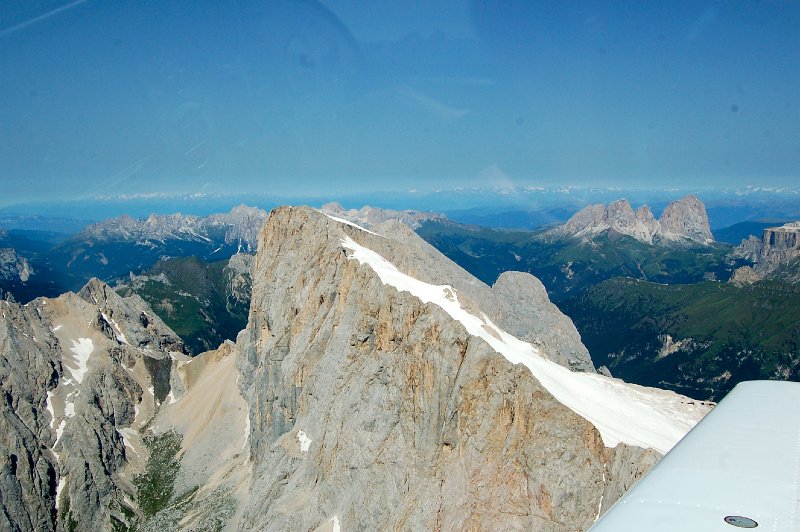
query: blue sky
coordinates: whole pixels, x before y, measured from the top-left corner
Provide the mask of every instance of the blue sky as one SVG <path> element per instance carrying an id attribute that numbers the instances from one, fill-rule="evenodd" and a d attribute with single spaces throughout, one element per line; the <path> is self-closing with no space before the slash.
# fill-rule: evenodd
<path id="1" fill-rule="evenodd" d="M 800 2 L 740 2 L 564 2 L 488 1 L 411 2 L 299 1 L 257 2 L 103 2 L 96 0 L 66 2 L 46 1 L 0 3 L 0 202 L 160 192 L 253 192 L 292 195 L 340 194 L 370 190 L 431 190 L 456 186 L 539 185 L 687 186 L 798 185 L 800 166 Z"/>

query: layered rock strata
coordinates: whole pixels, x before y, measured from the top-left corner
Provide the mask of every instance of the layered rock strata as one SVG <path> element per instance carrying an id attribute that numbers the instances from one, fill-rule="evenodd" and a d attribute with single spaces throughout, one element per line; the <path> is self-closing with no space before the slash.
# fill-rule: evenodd
<path id="1" fill-rule="evenodd" d="M 776 278 L 791 282 L 800 282 L 800 222 L 791 222 L 779 227 L 768 228 L 764 230 L 760 239 L 754 236 L 744 240 L 731 253 L 731 257 L 745 259 L 754 263 L 752 271 L 744 270 L 739 276 L 747 275 L 751 283 L 754 279 Z"/>

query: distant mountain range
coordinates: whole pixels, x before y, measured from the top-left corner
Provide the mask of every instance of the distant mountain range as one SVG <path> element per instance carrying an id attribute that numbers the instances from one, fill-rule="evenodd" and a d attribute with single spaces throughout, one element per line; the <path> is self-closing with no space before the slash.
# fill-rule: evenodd
<path id="1" fill-rule="evenodd" d="M 173 330 L 184 340 L 188 353 L 195 355 L 216 348 L 226 340 L 235 340 L 236 336 L 246 325 L 250 301 L 252 280 L 251 275 L 253 255 L 238 252 L 229 259 L 212 262 L 205 262 L 195 256 L 164 259 L 140 275 L 131 274 L 117 282 L 114 288 L 118 293 L 126 297 L 135 294 L 144 299 L 163 320 Z"/>
<path id="2" fill-rule="evenodd" d="M 704 204 L 697 197 L 689 195 L 681 199 L 671 202 L 664 210 L 660 218 L 656 220 L 646 204 L 634 211 L 626 199 L 618 200 L 608 205 L 598 204 L 588 206 L 576 213 L 564 224 L 544 233 L 558 237 L 580 237 L 591 238 L 611 232 L 629 236 L 639 241 L 649 244 L 657 243 L 664 245 L 679 243 L 695 243 L 705 245 L 714 242 Z"/>
<path id="3" fill-rule="evenodd" d="M 504 231 L 466 226 L 445 221 L 426 221 L 418 230 L 419 234 L 456 262 L 486 282 L 491 283 L 504 271 L 515 270 L 530 272 L 542 280 L 552 298 L 558 301 L 597 283 L 618 276 L 638 278 L 669 284 L 698 282 L 708 279 L 728 280 L 736 267 L 750 264 L 746 259 L 728 257 L 732 246 L 714 242 L 703 203 L 693 195 L 668 204 L 659 220 L 655 220 L 651 212 L 646 206 L 634 211 L 626 200 L 586 207 L 560 226 L 533 231 Z"/>
<path id="4" fill-rule="evenodd" d="M 267 212 L 253 207 L 239 206 L 227 213 L 198 216 L 178 214 L 166 215 L 152 215 L 143 219 L 122 216 L 89 225 L 77 233 L 68 237 L 52 238 L 47 234 L 41 235 L 19 230 L 9 231 L 5 239 L 0 237 L 0 247 L 7 245 L 27 261 L 32 272 L 26 282 L 16 282 L 13 287 L 7 283 L 6 290 L 23 302 L 40 295 L 53 296 L 68 290 L 77 290 L 94 276 L 110 283 L 128 274 L 143 272 L 164 258 L 195 256 L 205 261 L 226 260 L 237 252 L 254 252 L 257 234 L 267 216 Z"/>
<path id="5" fill-rule="evenodd" d="M 762 238 L 751 237 L 738 246 L 713 241 L 702 204 L 697 198 L 685 198 L 669 205 L 659 221 L 644 207 L 634 211 L 626 200 L 586 208 L 556 228 L 530 232 L 492 230 L 439 221 L 425 222 L 417 232 L 455 261 L 488 283 L 505 270 L 526 270 L 540 278 L 557 304 L 574 321 L 597 366 L 608 368 L 612 374 L 636 382 L 664 387 L 702 399 L 719 399 L 740 381 L 748 379 L 800 379 L 800 346 L 795 340 L 800 331 L 800 301 L 795 284 L 800 276 L 800 224 L 791 223 L 763 230 Z"/>
<path id="6" fill-rule="evenodd" d="M 767 278 L 791 282 L 798 278 L 797 243 L 792 224 L 765 231 L 761 239 L 752 238 L 736 248 L 724 243 L 713 242 L 703 204 L 693 196 L 668 203 L 658 221 L 646 206 L 635 210 L 624 200 L 584 208 L 562 225 L 533 231 L 503 231 L 460 225 L 435 212 L 389 210 L 374 208 L 346 209 L 335 203 L 320 208 L 332 220 L 357 224 L 369 228 L 393 221 L 408 225 L 453 260 L 488 284 L 509 285 L 507 271 L 521 271 L 535 274 L 554 301 L 569 308 L 580 328 L 590 327 L 580 312 L 581 306 L 591 308 L 597 298 L 581 299 L 584 292 L 618 276 L 687 287 L 683 293 L 695 293 L 700 301 L 711 293 L 700 288 L 703 280 L 733 281 L 720 293 L 732 298 L 742 286 Z M 0 285 L 5 294 L 25 302 L 40 294 L 53 295 L 70 288 L 77 289 L 93 275 L 113 284 L 125 295 L 137 294 L 146 300 L 158 315 L 184 338 L 189 351 L 196 354 L 214 347 L 227 338 L 233 340 L 246 321 L 248 304 L 248 267 L 241 264 L 250 256 L 235 253 L 256 248 L 258 231 L 268 214 L 262 210 L 239 206 L 228 213 L 205 216 L 153 215 L 141 220 L 123 216 L 93 224 L 69 238 L 16 229 L 0 234 L 4 270 Z M 702 386 L 687 376 L 682 377 L 674 373 L 657 381 L 664 386 L 683 383 L 674 389 L 701 394 L 725 392 L 726 386 Z M 624 349 L 629 354 L 648 352 L 627 332 L 630 324 L 603 322 L 601 330 L 614 332 L 614 337 L 631 340 Z M 647 373 L 647 354 L 637 359 L 642 373 L 626 369 L 630 361 L 624 356 L 607 365 L 612 371 L 636 380 Z M 654 337 L 668 335 L 677 342 L 684 338 L 696 339 L 702 335 L 655 327 Z M 654 320 L 667 319 L 664 306 L 649 306 Z M 758 375 L 771 376 L 769 367 L 760 365 Z M 617 284 L 615 289 L 624 295 L 630 285 Z M 724 336 L 712 337 L 706 341 L 726 343 Z M 751 352 L 759 352 L 761 343 L 754 341 Z M 734 383 L 740 373 L 733 372 L 728 382 Z M 670 367 L 659 361 L 657 368 Z M 691 314 L 690 323 L 700 318 Z"/>

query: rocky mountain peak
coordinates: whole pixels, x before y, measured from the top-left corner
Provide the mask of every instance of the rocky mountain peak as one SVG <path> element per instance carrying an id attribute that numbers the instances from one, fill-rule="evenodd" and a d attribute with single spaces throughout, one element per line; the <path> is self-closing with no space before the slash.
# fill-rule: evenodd
<path id="1" fill-rule="evenodd" d="M 324 205 L 320 208 L 321 212 L 359 224 L 365 227 L 370 228 L 375 225 L 390 220 L 398 220 L 414 229 L 418 228 L 423 221 L 430 220 L 437 220 L 446 219 L 445 215 L 427 211 L 405 210 L 397 210 L 377 208 L 369 206 L 365 206 L 359 209 L 346 209 L 336 202 L 331 202 Z"/>
<path id="2" fill-rule="evenodd" d="M 597 374 L 572 325 L 549 301 L 539 280 L 525 273 L 505 273 L 491 289 L 442 256 L 399 220 L 391 219 L 367 227 L 305 207 L 285 207 L 273 210 L 258 235 L 258 251 L 252 262 L 238 259 L 235 268 L 253 275 L 249 323 L 236 340 L 192 359 L 179 352 L 180 341 L 138 297 L 122 297 L 94 278 L 79 292 L 20 306 L 1 301 L 0 344 L 6 364 L 0 365 L 0 386 L 15 402 L 1 407 L 0 442 L 17 460 L 0 456 L 0 482 L 6 528 L 28 530 L 133 528 L 147 530 L 222 528 L 254 530 L 275 529 L 465 529 L 486 528 L 560 530 L 586 529 L 708 410 L 674 393 L 634 386 Z"/>
<path id="3" fill-rule="evenodd" d="M 643 205 L 634 212 L 629 202 L 625 199 L 617 200 L 606 206 L 602 204 L 590 205 L 576 213 L 564 224 L 552 230 L 550 234 L 559 237 L 590 237 L 610 231 L 629 236 L 649 244 L 691 242 L 705 245 L 714 242 L 704 205 L 697 197 L 689 195 L 669 204 L 657 221 L 647 205 Z"/>
<path id="4" fill-rule="evenodd" d="M 245 250 L 253 251 L 257 234 L 267 215 L 266 211 L 257 208 L 239 205 L 227 213 L 214 214 L 202 217 L 177 213 L 164 215 L 152 214 L 144 219 L 137 219 L 124 215 L 87 226 L 76 238 L 81 239 L 95 239 L 103 241 L 135 241 L 139 242 L 172 240 L 193 241 L 204 243 L 218 242 L 223 243 L 240 243 Z"/>
<path id="5" fill-rule="evenodd" d="M 35 272 L 26 258 L 21 256 L 12 248 L 0 248 L 0 280 L 17 280 L 26 282 Z"/>
<path id="6" fill-rule="evenodd" d="M 760 239 L 754 236 L 744 239 L 731 253 L 732 257 L 745 259 L 755 263 L 752 272 L 748 272 L 750 280 L 776 277 L 792 283 L 800 282 L 800 221 L 786 223 L 782 226 L 764 229 Z"/>
<path id="7" fill-rule="evenodd" d="M 693 195 L 688 195 L 683 198 L 672 202 L 666 207 L 659 220 L 661 238 L 670 241 L 690 240 L 698 243 L 707 244 L 713 242 L 713 236 L 711 232 L 708 218 L 704 204 L 700 199 Z"/>
<path id="8" fill-rule="evenodd" d="M 168 398 L 172 356 L 181 356 L 182 341 L 138 298 L 120 298 L 103 282 L 93 279 L 79 294 L 67 293 L 57 298 L 39 298 L 24 306 L 0 301 L 0 348 L 4 363 L 0 367 L 0 385 L 9 401 L 0 405 L 0 444 L 6 453 L 0 457 L 0 486 L 2 493 L 0 527 L 5 530 L 102 530 L 135 525 L 139 511 L 134 476 L 148 455 L 142 434 L 160 404 Z"/>
<path id="9" fill-rule="evenodd" d="M 281 528 L 313 529 L 335 520 L 345 528 L 462 528 L 492 526 L 550 530 L 587 528 L 601 509 L 615 500 L 636 469 L 648 469 L 654 455 L 626 444 L 625 432 L 605 427 L 606 422 L 573 401 L 603 388 L 594 372 L 573 372 L 543 356 L 557 352 L 556 338 L 527 342 L 514 337 L 508 329 L 539 336 L 527 328 L 526 307 L 535 307 L 541 319 L 551 311 L 540 283 L 527 274 L 507 274 L 490 289 L 432 251 L 409 228 L 393 220 L 366 229 L 307 208 L 274 209 L 261 232 L 254 268 L 250 322 L 236 342 L 239 387 L 250 409 L 249 455 L 253 468 L 253 488 L 237 526 L 250 529 Z M 678 396 L 637 387 L 635 393 L 618 381 L 608 379 L 615 417 L 643 397 L 650 397 L 661 423 L 670 409 L 687 413 L 668 433 L 695 416 Z M 304 501 L 301 514 L 290 508 L 299 497 Z M 499 302 L 517 287 L 514 299 L 505 306 Z M 551 326 L 565 327 L 556 316 Z M 584 405 L 605 403 L 596 397 Z"/>

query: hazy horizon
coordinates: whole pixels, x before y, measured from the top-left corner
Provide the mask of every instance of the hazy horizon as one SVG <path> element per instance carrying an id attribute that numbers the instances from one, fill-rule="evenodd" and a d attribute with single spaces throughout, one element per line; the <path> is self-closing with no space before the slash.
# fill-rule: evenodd
<path id="1" fill-rule="evenodd" d="M 395 1 L 366 6 L 350 1 L 219 2 L 212 5 L 45 0 L 0 7 L 0 61 L 6 76 L 0 91 L 0 118 L 5 125 L 0 155 L 3 162 L 1 206 L 32 201 L 162 193 L 259 193 L 286 196 L 341 196 L 369 191 L 429 191 L 458 187 L 590 186 L 687 189 L 746 186 L 792 186 L 799 182 L 800 72 L 792 67 L 800 56 L 800 3 L 677 2 L 644 7 L 592 2 L 450 1 L 411 6 Z"/>

